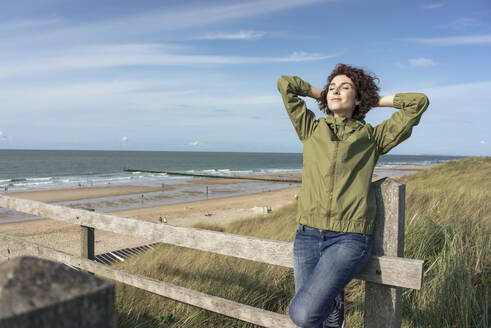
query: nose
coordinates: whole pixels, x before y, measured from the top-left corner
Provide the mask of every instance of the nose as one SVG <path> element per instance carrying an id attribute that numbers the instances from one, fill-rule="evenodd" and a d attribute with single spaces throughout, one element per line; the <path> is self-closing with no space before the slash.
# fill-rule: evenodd
<path id="1" fill-rule="evenodd" d="M 330 92 L 333 94 L 339 94 L 340 92 L 340 86 L 336 87 L 334 87 Z"/>

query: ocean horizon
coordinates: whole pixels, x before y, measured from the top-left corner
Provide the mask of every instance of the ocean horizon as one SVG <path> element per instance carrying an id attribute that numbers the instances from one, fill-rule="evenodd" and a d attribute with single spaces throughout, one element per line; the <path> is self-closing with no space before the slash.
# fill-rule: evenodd
<path id="1" fill-rule="evenodd" d="M 302 168 L 302 153 L 234 152 L 147 151 L 95 150 L 20 150 L 0 150 L 0 188 L 12 191 L 28 191 L 69 188 L 84 186 L 133 185 L 159 186 L 163 184 L 181 183 L 190 177 L 175 176 L 164 173 L 126 172 L 125 169 L 139 170 L 164 171 L 223 176 L 236 176 L 289 173 L 300 173 Z M 386 155 L 380 157 L 376 168 L 389 168 L 400 165 L 418 165 L 439 164 L 451 160 L 468 157 L 466 156 L 426 155 Z"/>

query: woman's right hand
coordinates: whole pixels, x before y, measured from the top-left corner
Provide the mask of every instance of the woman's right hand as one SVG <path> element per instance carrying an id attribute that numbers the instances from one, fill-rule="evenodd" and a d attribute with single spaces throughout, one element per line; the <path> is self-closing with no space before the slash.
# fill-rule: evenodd
<path id="1" fill-rule="evenodd" d="M 308 96 L 317 100 L 319 100 L 321 96 L 321 90 L 313 86 L 312 85 L 308 93 Z"/>

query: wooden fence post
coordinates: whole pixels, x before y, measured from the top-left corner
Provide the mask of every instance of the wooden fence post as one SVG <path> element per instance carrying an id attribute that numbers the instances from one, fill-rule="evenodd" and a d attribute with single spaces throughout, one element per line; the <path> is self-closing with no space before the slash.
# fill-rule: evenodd
<path id="1" fill-rule="evenodd" d="M 93 260 L 95 259 L 94 248 L 94 228 L 89 227 L 81 225 L 81 257 L 86 259 Z"/>
<path id="2" fill-rule="evenodd" d="M 90 260 L 95 260 L 95 249 L 94 242 L 95 244 L 94 232 L 94 228 L 89 227 L 82 225 L 81 226 L 81 256 L 82 258 L 86 258 Z M 92 209 L 88 209 L 86 210 L 94 212 L 96 210 Z"/>
<path id="3" fill-rule="evenodd" d="M 373 243 L 372 255 L 383 256 L 403 257 L 404 249 L 404 226 L 405 204 L 405 185 L 393 179 L 388 178 L 375 181 L 372 186 L 376 195 L 377 205 L 377 211 Z M 389 286 L 371 282 L 366 282 L 365 295 L 364 328 L 378 328 L 382 327 L 399 328 L 401 327 L 402 288 Z"/>

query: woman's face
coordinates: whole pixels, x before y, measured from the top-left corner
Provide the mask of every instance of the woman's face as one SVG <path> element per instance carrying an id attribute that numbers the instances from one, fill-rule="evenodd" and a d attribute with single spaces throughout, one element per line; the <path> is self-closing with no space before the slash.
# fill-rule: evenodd
<path id="1" fill-rule="evenodd" d="M 355 86 L 353 82 L 348 76 L 344 75 L 336 75 L 332 80 L 328 87 L 327 99 L 328 107 L 336 116 L 351 117 L 354 110 L 355 106 L 360 104 L 360 101 L 356 99 L 356 93 Z"/>

